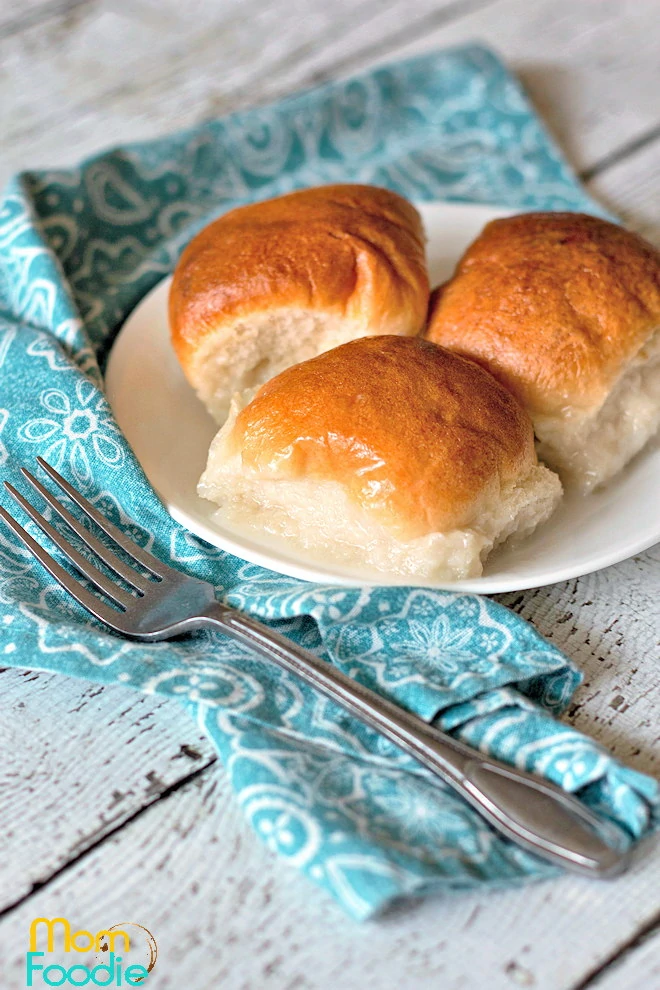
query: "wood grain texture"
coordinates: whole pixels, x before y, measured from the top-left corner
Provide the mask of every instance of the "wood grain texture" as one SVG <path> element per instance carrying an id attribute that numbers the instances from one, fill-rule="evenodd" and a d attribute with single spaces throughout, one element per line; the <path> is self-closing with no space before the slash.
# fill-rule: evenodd
<path id="1" fill-rule="evenodd" d="M 0 7 L 0 37 L 5 38 L 19 33 L 36 24 L 41 24 L 53 17 L 63 16 L 76 7 L 92 2 L 92 0 L 2 0 Z"/>
<path id="2" fill-rule="evenodd" d="M 598 884 L 572 879 L 501 893 L 463 895 L 402 908 L 383 921 L 361 928 L 343 918 L 331 901 L 265 851 L 247 828 L 217 765 L 134 817 L 131 823 L 82 857 L 74 845 L 85 828 L 96 842 L 99 753 L 110 756 L 107 797 L 112 806 L 112 787 L 129 794 L 132 807 L 149 805 L 154 769 L 160 778 L 156 795 L 178 774 L 177 737 L 161 752 L 154 742 L 184 715 L 171 701 L 158 705 L 158 722 L 136 719 L 136 710 L 155 703 L 119 688 L 100 689 L 43 674 L 20 687 L 20 672 L 4 672 L 17 679 L 16 704 L 30 704 L 24 722 L 35 729 L 14 740 L 19 767 L 42 773 L 33 789 L 40 800 L 13 808 L 7 854 L 1 858 L 0 889 L 28 874 L 36 854 L 43 883 L 54 866 L 38 845 L 45 835 L 61 854 L 70 849 L 74 863 L 0 922 L 0 947 L 21 945 L 31 917 L 62 912 L 93 928 L 118 915 L 138 918 L 154 931 L 164 948 L 157 986 L 211 988 L 220 973 L 234 986 L 388 986 L 390 977 L 400 986 L 465 988 L 530 986 L 542 990 L 569 990 L 598 969 L 654 918 L 660 908 L 660 847 L 646 848 L 633 873 L 615 883 Z M 650 703 L 659 629 L 652 605 L 658 593 L 658 549 L 617 567 L 548 589 L 500 597 L 577 660 L 588 678 L 570 718 L 639 769 L 654 769 L 658 723 Z M 76 805 L 69 816 L 53 802 L 66 796 Z M 634 609 L 614 623 L 622 600 L 634 603 Z M 53 728 L 67 719 L 67 732 L 58 744 Z M 153 748 L 136 747 L 136 725 Z M 101 817 L 101 828 L 113 829 L 112 808 Z M 17 980 L 22 962 L 16 955 L 9 973 Z M 76 777 L 70 775 L 70 753 L 76 753 Z M 204 747 L 190 725 L 196 751 Z M 257 943 L 253 926 L 257 918 L 262 934 Z M 196 946 L 206 961 L 200 971 Z M 85 794 L 85 780 L 96 785 Z M 647 662 L 635 669 L 635 657 Z M 79 815 L 91 803 L 92 813 Z"/>
<path id="3" fill-rule="evenodd" d="M 660 685 L 658 675 L 660 655 L 660 545 L 644 553 L 614 566 L 581 578 L 542 589 L 497 596 L 499 600 L 529 620 L 541 633 L 573 659 L 584 674 L 584 680 L 565 719 L 602 743 L 620 759 L 642 771 L 658 776 L 660 769 Z"/>
<path id="4" fill-rule="evenodd" d="M 0 159 L 0 184 L 19 168 L 69 164 L 109 144 L 149 138 L 268 98 L 273 86 L 278 90 L 295 88 L 301 75 L 309 81 L 337 50 L 342 52 L 360 30 L 370 36 L 385 30 L 382 0 L 355 0 L 350 4 L 329 5 L 323 0 L 293 0 L 271 4 L 258 0 L 226 0 L 219 4 L 196 0 L 185 5 L 169 0 L 157 4 L 141 0 L 128 4 L 94 3 L 73 10 L 3 40 L 0 30 L 0 62 L 5 70 L 0 79 L 0 105 L 4 107 L 4 139 Z M 393 0 L 384 7 L 390 19 L 389 29 L 410 17 L 410 5 L 404 0 Z M 451 4 L 451 0 L 417 0 L 415 15 Z M 290 84 L 285 78 L 300 65 Z"/>
<path id="5" fill-rule="evenodd" d="M 467 895 L 401 907 L 380 921 L 359 927 L 345 919 L 331 901 L 263 849 L 242 821 L 219 764 L 195 774 L 214 754 L 177 703 L 138 697 L 120 687 L 102 689 L 53 676 L 0 673 L 4 693 L 0 734 L 7 757 L 0 771 L 0 892 L 4 905 L 25 900 L 0 921 L 0 951 L 8 966 L 2 988 L 25 986 L 18 951 L 24 944 L 29 920 L 39 913 L 64 913 L 84 927 L 98 927 L 131 916 L 153 928 L 163 955 L 150 985 L 165 988 L 315 988 L 440 987 L 445 990 L 653 990 L 660 985 L 660 847 L 649 846 L 631 874 L 611 884 L 568 879 L 515 891 Z M 441 46 L 481 39 L 496 47 L 520 74 L 550 128 L 588 182 L 589 189 L 635 228 L 660 244 L 660 119 L 656 0 L 415 0 L 337 0 L 276 0 L 196 0 L 184 5 L 175 0 L 32 0 L 0 4 L 1 182 L 18 167 L 67 164 L 108 144 L 145 138 L 389 59 Z M 577 581 L 500 597 L 576 660 L 586 677 L 567 719 L 638 769 L 657 774 L 660 761 L 660 546 L 621 564 Z"/>
<path id="6" fill-rule="evenodd" d="M 660 61 L 654 56 L 657 7 L 654 0 L 602 0 L 594 4 L 584 0 L 546 0 L 530 3 L 525 0 L 498 0 L 474 11 L 465 5 L 463 14 L 435 28 L 427 20 L 419 23 L 421 29 L 410 43 L 396 45 L 396 56 L 405 56 L 440 46 L 481 40 L 496 49 L 519 76 L 545 122 L 577 170 L 592 168 L 625 143 L 654 131 L 660 123 Z M 391 57 L 393 50 L 374 43 L 363 49 L 359 61 L 361 65 Z M 336 64 L 333 71 L 351 69 L 357 60 L 353 56 Z"/>
<path id="7" fill-rule="evenodd" d="M 455 895 L 401 906 L 376 922 L 358 925 L 343 916 L 327 898 L 281 861 L 270 856 L 246 830 L 236 803 L 230 798 L 222 770 L 216 765 L 147 811 L 0 922 L 0 940 L 9 988 L 21 987 L 26 935 L 32 917 L 66 915 L 74 925 L 94 930 L 129 918 L 147 926 L 159 944 L 159 963 L 149 981 L 154 990 L 200 990 L 302 987 L 314 990 L 336 987 L 346 990 L 381 990 L 392 987 L 422 990 L 511 990 L 520 986 L 543 990 L 569 990 L 586 970 L 596 968 L 619 936 L 629 937 L 639 924 L 643 902 L 653 896 L 658 882 L 642 862 L 628 876 L 611 884 L 568 879 L 512 891 Z M 656 846 L 654 862 L 660 864 L 660 847 Z"/>
<path id="8" fill-rule="evenodd" d="M 5 669 L 0 675 L 0 747 L 3 754 L 0 776 L 0 912 L 30 893 L 31 889 L 47 879 L 176 784 L 215 759 L 215 751 L 180 705 L 163 699 L 148 697 L 119 686 L 105 687 L 46 673 Z"/>
<path id="9" fill-rule="evenodd" d="M 621 159 L 615 158 L 611 166 L 598 173 L 586 184 L 589 191 L 618 214 L 626 224 L 660 247 L 660 197 L 658 193 L 660 185 L 660 135 Z"/>
<path id="10" fill-rule="evenodd" d="M 567 0 L 452 0 L 416 0 L 414 7 L 404 0 L 357 0 L 329 5 L 322 0 L 295 0 L 270 4 L 257 0 L 157 4 L 139 0 L 133 4 L 88 3 L 3 40 L 0 31 L 0 103 L 6 107 L 0 173 L 2 182 L 16 168 L 64 164 L 114 142 L 147 138 L 245 105 L 259 103 L 339 73 L 351 72 L 385 59 L 482 38 L 499 50 L 520 74 L 549 125 L 578 169 L 591 168 L 618 146 L 660 125 L 660 65 L 654 53 L 656 12 L 655 0 L 602 0 L 597 4 Z"/>
<path id="11" fill-rule="evenodd" d="M 628 990 L 643 990 L 647 987 L 652 990 L 660 986 L 660 918 L 659 925 L 649 934 L 634 942 L 622 957 L 592 981 L 576 990 Z"/>

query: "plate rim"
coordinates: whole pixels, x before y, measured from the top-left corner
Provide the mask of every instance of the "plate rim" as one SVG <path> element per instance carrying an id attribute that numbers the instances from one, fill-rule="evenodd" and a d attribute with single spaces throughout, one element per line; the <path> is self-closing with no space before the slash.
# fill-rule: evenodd
<path id="1" fill-rule="evenodd" d="M 371 578 L 324 571 L 321 564 L 311 560 L 306 562 L 289 558 L 284 550 L 278 555 L 276 550 L 269 547 L 259 548 L 257 533 L 254 542 L 245 536 L 242 543 L 238 532 L 234 538 L 227 531 L 194 517 L 169 499 L 149 477 L 135 451 L 135 456 L 148 482 L 172 519 L 211 546 L 221 549 L 240 559 L 283 575 L 315 584 L 349 587 L 407 587 L 468 593 L 497 594 L 543 587 L 595 573 L 640 553 L 660 542 L 660 517 L 657 531 L 645 533 L 622 548 L 605 550 L 587 561 L 580 557 L 572 564 L 541 574 L 507 578 L 493 574 L 453 582 L 408 580 L 403 575 L 392 579 L 376 574 Z M 173 278 L 169 272 L 143 295 L 125 319 L 113 342 L 107 358 L 104 379 L 105 394 L 114 416 L 118 419 L 115 405 L 120 386 L 115 379 L 117 347 L 141 312 L 157 295 L 166 293 Z M 442 210 L 462 213 L 468 210 L 474 214 L 482 213 L 484 217 L 503 216 L 521 211 L 492 204 L 434 201 L 414 202 L 420 211 Z M 204 500 L 195 493 L 195 498 L 204 505 Z M 133 449 L 128 436 L 122 431 L 125 439 Z M 341 562 L 337 562 L 337 567 L 341 573 Z"/>

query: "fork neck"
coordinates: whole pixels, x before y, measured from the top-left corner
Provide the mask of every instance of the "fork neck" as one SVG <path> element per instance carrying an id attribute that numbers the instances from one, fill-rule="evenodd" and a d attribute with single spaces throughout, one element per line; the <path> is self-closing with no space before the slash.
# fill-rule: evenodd
<path id="1" fill-rule="evenodd" d="M 445 774 L 461 781 L 465 763 L 473 758 L 474 753 L 456 740 L 445 737 L 440 745 L 435 732 L 418 717 L 350 677 L 330 662 L 305 649 L 255 618 L 217 602 L 211 605 L 204 613 L 206 624 L 216 628 L 250 647 L 285 670 L 300 677 L 313 687 L 330 697 L 359 719 L 387 736 L 396 744 L 422 761 L 429 757 L 436 763 L 442 763 Z"/>

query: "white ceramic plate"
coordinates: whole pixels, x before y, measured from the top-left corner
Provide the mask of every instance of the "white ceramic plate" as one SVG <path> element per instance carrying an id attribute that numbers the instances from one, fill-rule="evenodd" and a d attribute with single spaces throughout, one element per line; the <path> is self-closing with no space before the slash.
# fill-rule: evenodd
<path id="1" fill-rule="evenodd" d="M 202 538 L 246 560 L 292 576 L 316 582 L 346 585 L 408 583 L 368 569 L 309 558 L 273 537 L 214 520 L 215 505 L 196 496 L 196 484 L 204 468 L 208 447 L 217 428 L 184 378 L 168 341 L 167 300 L 170 279 L 165 279 L 146 296 L 126 322 L 110 354 L 106 380 L 108 398 L 120 426 L 134 450 L 146 474 L 174 519 Z M 545 585 L 589 573 L 622 560 L 660 541 L 660 444 L 652 442 L 606 490 L 588 496 L 568 495 L 548 522 L 517 547 L 504 546 L 490 555 L 482 577 L 451 584 L 430 581 L 425 585 L 486 593 L 495 593 Z M 459 204 L 422 204 L 420 208 L 429 238 L 428 248 L 432 285 L 450 276 L 458 257 L 487 221 L 508 212 L 485 207 Z"/>

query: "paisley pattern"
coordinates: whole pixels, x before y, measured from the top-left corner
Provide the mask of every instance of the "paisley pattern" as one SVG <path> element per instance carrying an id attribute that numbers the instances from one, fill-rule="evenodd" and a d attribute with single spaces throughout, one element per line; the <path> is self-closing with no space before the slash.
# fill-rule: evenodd
<path id="1" fill-rule="evenodd" d="M 548 777 L 610 816 L 632 841 L 651 827 L 659 806 L 655 783 L 615 762 L 593 742 L 555 719 L 565 708 L 580 678 L 566 658 L 517 616 L 488 599 L 419 589 L 342 589 L 314 586 L 265 571 L 210 547 L 173 523 L 151 490 L 113 418 L 102 391 L 102 369 L 115 332 L 146 290 L 171 269 L 183 245 L 208 218 L 244 201 L 322 182 L 354 180 L 382 184 L 417 199 L 446 198 L 529 208 L 599 210 L 584 194 L 533 114 L 517 83 L 490 52 L 478 46 L 410 60 L 294 97 L 272 107 L 236 114 L 164 140 L 117 149 L 69 171 L 26 172 L 11 183 L 0 206 L 0 462 L 5 476 L 21 487 L 20 467 L 44 455 L 136 540 L 163 559 L 214 583 L 220 597 L 261 617 L 356 678 L 483 750 Z M 266 845 L 331 893 L 357 919 L 374 914 L 396 896 L 549 876 L 555 871 L 496 835 L 465 803 L 392 745 L 289 675 L 282 674 L 235 643 L 210 632 L 177 643 L 134 644 L 112 636 L 59 590 L 8 531 L 0 529 L 0 660 L 5 664 L 53 670 L 106 683 L 118 682 L 179 699 L 210 735 L 222 756 L 247 819 Z"/>

